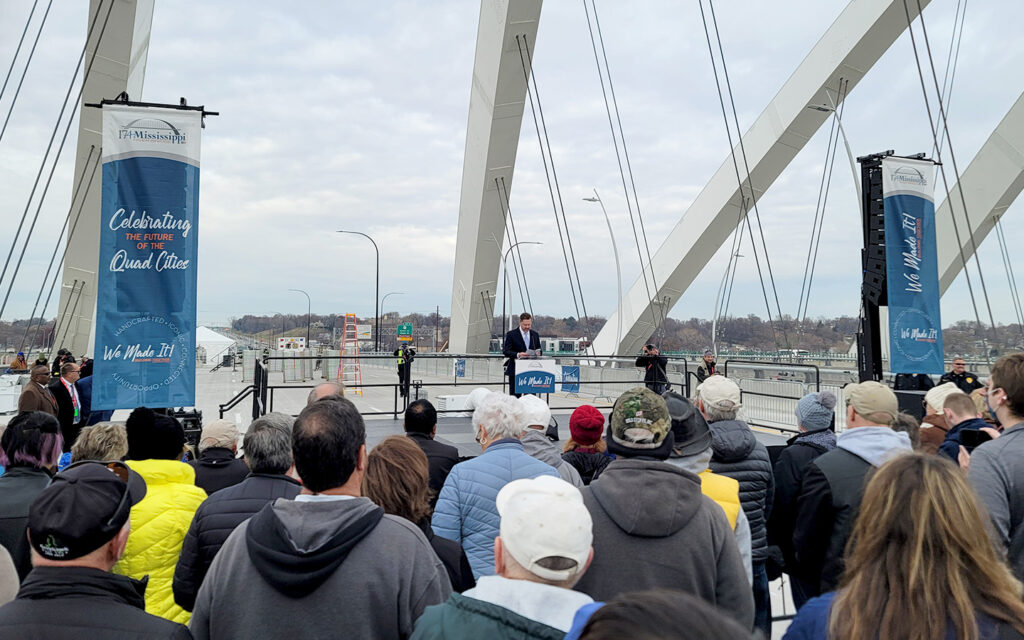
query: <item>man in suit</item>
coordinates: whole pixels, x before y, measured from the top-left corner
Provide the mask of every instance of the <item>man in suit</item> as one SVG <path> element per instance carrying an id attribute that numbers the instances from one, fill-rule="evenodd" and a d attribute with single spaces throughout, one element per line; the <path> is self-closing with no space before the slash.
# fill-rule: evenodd
<path id="1" fill-rule="evenodd" d="M 527 356 L 527 351 L 541 351 L 541 346 L 538 332 L 531 329 L 532 317 L 530 313 L 525 312 L 520 315 L 519 327 L 508 332 L 505 337 L 503 347 L 503 353 L 506 358 L 505 366 L 506 374 L 509 379 L 509 392 L 518 397 L 522 394 L 515 393 L 515 360 Z"/>
<path id="2" fill-rule="evenodd" d="M 73 361 L 69 361 L 62 364 L 60 368 L 60 377 L 51 383 L 49 388 L 57 403 L 57 416 L 63 437 L 64 451 L 69 451 L 82 427 L 82 401 L 76 384 L 80 375 L 79 365 Z"/>
<path id="3" fill-rule="evenodd" d="M 19 398 L 18 408 L 19 412 L 41 411 L 57 417 L 58 413 L 56 400 L 46 385 L 50 378 L 50 371 L 47 364 L 33 366 L 30 380 L 25 386 Z"/>

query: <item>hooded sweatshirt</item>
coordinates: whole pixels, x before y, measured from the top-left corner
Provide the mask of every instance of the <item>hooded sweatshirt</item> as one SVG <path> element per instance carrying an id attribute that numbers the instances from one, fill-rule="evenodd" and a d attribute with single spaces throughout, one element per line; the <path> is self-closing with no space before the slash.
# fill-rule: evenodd
<path id="1" fill-rule="evenodd" d="M 525 452 L 532 457 L 555 468 L 561 478 L 567 482 L 578 488 L 582 488 L 584 484 L 578 471 L 562 458 L 560 448 L 548 438 L 544 431 L 529 428 L 524 431 L 521 441 Z"/>
<path id="2" fill-rule="evenodd" d="M 724 420 L 709 424 L 712 435 L 712 458 L 710 464 L 711 472 L 738 480 L 740 487 L 740 501 L 750 524 L 753 562 L 764 562 L 767 557 L 767 532 L 766 523 L 771 511 L 774 492 L 774 478 L 770 459 L 766 447 L 758 441 L 748 425 L 740 420 Z"/>
<path id="3" fill-rule="evenodd" d="M 599 600 L 608 600 L 623 592 L 661 588 L 680 589 L 723 609 L 742 624 L 753 626 L 754 611 L 752 593 L 732 531 L 721 507 L 701 493 L 700 477 L 672 465 L 657 460 L 620 457 L 611 463 L 598 479 L 582 490 L 584 501 L 592 516 L 595 554 L 591 566 L 574 588 Z"/>
<path id="4" fill-rule="evenodd" d="M 798 573 L 809 584 L 818 583 L 819 591 L 808 595 L 818 595 L 837 588 L 843 569 L 843 554 L 858 512 L 866 482 L 873 470 L 894 456 L 912 449 L 908 435 L 882 426 L 866 426 L 848 429 L 837 437 L 837 448 L 818 457 L 807 466 L 797 504 L 797 514 L 793 534 L 793 541 Z"/>
<path id="5" fill-rule="evenodd" d="M 404 519 L 383 514 L 381 509 L 365 497 L 298 502 L 279 498 L 233 532 L 217 555 L 198 594 L 190 629 L 196 638 L 325 637 L 343 632 L 346 637 L 405 638 L 412 634 L 413 624 L 427 606 L 443 602 L 451 590 L 446 570 L 418 528 Z"/>

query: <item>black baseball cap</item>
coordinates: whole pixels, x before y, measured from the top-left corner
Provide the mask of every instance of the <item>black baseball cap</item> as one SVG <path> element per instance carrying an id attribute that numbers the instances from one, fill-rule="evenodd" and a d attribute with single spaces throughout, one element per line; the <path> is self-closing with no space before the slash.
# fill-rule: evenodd
<path id="1" fill-rule="evenodd" d="M 113 539 L 128 519 L 131 507 L 143 499 L 146 493 L 145 481 L 121 461 L 107 462 L 83 461 L 71 465 L 53 478 L 51 484 L 39 494 L 29 509 L 28 531 L 31 545 L 43 558 L 58 561 L 75 559 L 94 551 Z"/>

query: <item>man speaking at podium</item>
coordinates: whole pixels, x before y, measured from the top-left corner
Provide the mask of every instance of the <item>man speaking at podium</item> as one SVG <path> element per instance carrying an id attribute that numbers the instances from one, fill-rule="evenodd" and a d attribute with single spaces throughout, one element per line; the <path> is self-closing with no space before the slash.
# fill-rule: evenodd
<path id="1" fill-rule="evenodd" d="M 520 358 L 527 357 L 531 355 L 540 355 L 541 347 L 538 333 L 531 329 L 532 317 L 530 313 L 526 312 L 519 315 L 519 327 L 508 332 L 504 338 L 503 351 L 504 356 L 508 359 L 505 364 L 506 373 L 509 379 L 509 393 L 518 397 L 522 394 L 515 393 L 515 361 Z"/>

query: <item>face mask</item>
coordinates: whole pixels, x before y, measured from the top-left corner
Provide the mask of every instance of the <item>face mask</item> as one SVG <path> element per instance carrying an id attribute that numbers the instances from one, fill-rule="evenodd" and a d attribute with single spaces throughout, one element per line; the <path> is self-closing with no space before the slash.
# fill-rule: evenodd
<path id="1" fill-rule="evenodd" d="M 995 421 L 998 425 L 999 421 L 996 415 L 995 409 L 993 409 L 990 403 L 989 398 L 989 394 L 985 394 L 985 401 L 986 407 L 990 415 L 994 421 Z"/>

